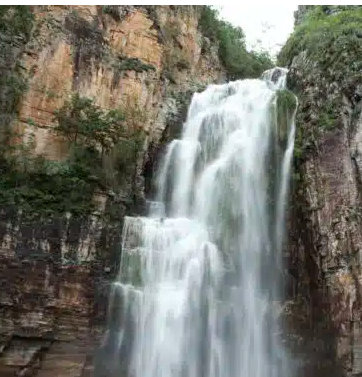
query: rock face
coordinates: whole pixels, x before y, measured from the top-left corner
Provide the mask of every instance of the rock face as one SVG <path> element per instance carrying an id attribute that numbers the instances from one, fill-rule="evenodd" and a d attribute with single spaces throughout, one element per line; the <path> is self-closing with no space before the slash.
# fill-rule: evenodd
<path id="1" fill-rule="evenodd" d="M 127 127 L 141 129 L 146 136 L 142 154 L 134 169 L 134 184 L 122 198 L 111 203 L 119 218 L 137 211 L 135 197 L 144 199 L 144 176 L 149 175 L 160 144 L 183 119 L 182 112 L 191 93 L 210 83 L 223 81 L 224 73 L 217 56 L 217 46 L 210 45 L 207 52 L 201 48 L 206 43 L 198 28 L 199 6 L 34 6 L 35 26 L 30 42 L 26 44 L 21 62 L 29 74 L 29 86 L 20 103 L 18 119 L 12 124 L 18 133 L 17 143 L 25 143 L 31 136 L 35 146 L 33 153 L 58 162 L 65 159 L 70 151 L 67 143 L 53 132 L 54 113 L 74 91 L 91 98 L 104 109 L 121 109 L 125 115 Z M 2 208 L 0 215 L 0 376 L 89 376 L 92 372 L 92 358 L 101 336 L 106 313 L 108 286 L 117 272 L 121 242 L 122 221 L 114 223 L 105 216 L 112 193 L 99 193 L 97 197 L 98 209 L 92 216 L 77 219 L 67 215 L 30 219 L 14 208 Z"/>
<path id="2" fill-rule="evenodd" d="M 222 80 L 223 72 L 217 57 L 217 47 L 211 48 L 207 54 L 201 54 L 203 38 L 197 28 L 199 7 L 170 7 L 96 6 L 49 6 L 45 7 L 35 7 L 37 35 L 28 46 L 23 62 L 32 74 L 27 92 L 20 107 L 20 114 L 17 126 L 24 137 L 30 133 L 34 134 L 36 147 L 35 152 L 56 160 L 62 159 L 67 153 L 67 146 L 52 131 L 53 113 L 73 91 L 77 91 L 80 95 L 94 98 L 97 104 L 106 109 L 120 108 L 124 111 L 130 127 L 141 126 L 149 136 L 148 143 L 157 142 L 166 126 L 165 117 L 168 109 L 164 110 L 164 104 L 178 93 Z M 140 116 L 128 116 L 138 112 Z M 30 118 L 36 126 L 28 123 Z"/>
<path id="3" fill-rule="evenodd" d="M 31 222 L 22 219 L 20 214 L 3 211 L 1 218 L 0 280 L 1 284 L 0 303 L 1 316 L 0 325 L 0 374 L 5 375 L 34 375 L 41 368 L 39 375 L 55 374 L 61 376 L 80 376 L 86 365 L 88 356 L 100 339 L 101 327 L 105 315 L 109 280 L 116 273 L 115 269 L 119 259 L 121 224 L 104 224 L 96 218 L 88 218 L 83 221 L 71 219 L 66 216 L 48 221 Z"/>
<path id="4" fill-rule="evenodd" d="M 298 133 L 296 142 L 295 173 L 292 195 L 289 229 L 290 241 L 289 245 L 290 301 L 288 322 L 301 365 L 300 376 L 362 376 L 362 355 L 361 308 L 362 257 L 361 178 L 361 143 L 362 131 L 361 98 L 361 75 L 355 67 L 360 64 L 359 46 L 357 50 L 348 49 L 358 34 L 357 28 L 346 38 L 340 29 L 331 29 L 330 33 L 337 33 L 334 40 L 317 55 L 314 46 L 305 41 L 304 50 L 290 57 L 289 87 L 300 97 L 297 124 Z M 349 12 L 360 12 L 356 9 L 349 9 L 338 14 L 344 25 L 348 25 Z M 323 27 L 331 21 L 326 15 Z M 319 32 L 318 26 L 311 33 Z"/>
<path id="5" fill-rule="evenodd" d="M 303 21 L 310 8 L 314 7 L 310 5 L 298 5 L 298 9 L 294 12 L 294 25 L 296 26 L 300 25 Z"/>

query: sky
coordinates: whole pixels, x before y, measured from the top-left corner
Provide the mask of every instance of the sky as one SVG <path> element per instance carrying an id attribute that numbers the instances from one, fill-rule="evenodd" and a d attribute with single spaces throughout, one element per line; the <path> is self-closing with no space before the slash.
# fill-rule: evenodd
<path id="1" fill-rule="evenodd" d="M 292 0 L 283 4 L 269 3 L 260 4 L 256 3 L 238 3 L 228 4 L 220 6 L 216 6 L 220 11 L 220 16 L 234 25 L 242 28 L 246 37 L 247 48 L 252 48 L 258 44 L 275 56 L 286 41 L 289 35 L 293 31 L 294 19 L 293 12 L 297 9 L 298 3 Z"/>

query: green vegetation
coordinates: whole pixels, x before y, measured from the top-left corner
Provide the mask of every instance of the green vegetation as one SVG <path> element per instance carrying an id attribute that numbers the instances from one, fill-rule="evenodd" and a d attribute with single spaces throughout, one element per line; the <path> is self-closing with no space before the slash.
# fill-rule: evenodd
<path id="1" fill-rule="evenodd" d="M 296 109 L 297 103 L 296 97 L 291 91 L 287 90 L 280 90 L 277 92 L 276 105 L 277 124 L 278 130 L 278 134 L 279 140 L 286 144 L 287 140 L 288 132 L 288 127 L 290 123 L 292 117 Z"/>
<path id="2" fill-rule="evenodd" d="M 163 64 L 163 73 L 164 77 L 168 79 L 171 83 L 176 84 L 177 80 L 177 72 L 181 70 L 188 69 L 191 67 L 190 62 L 190 57 L 186 55 L 184 50 L 178 39 L 180 31 L 179 19 L 169 19 L 166 24 L 162 28 L 162 42 L 164 45 L 164 52 L 162 66 Z M 176 12 L 180 13 L 181 18 L 183 8 L 189 8 L 180 6 L 175 8 Z"/>
<path id="3" fill-rule="evenodd" d="M 38 91 L 43 94 L 48 99 L 60 98 L 59 97 L 59 96 L 55 91 L 47 89 L 45 84 L 40 84 L 42 85 L 37 84 L 39 85 L 34 86 L 34 89 Z"/>
<path id="4" fill-rule="evenodd" d="M 324 101 L 322 106 L 319 110 L 318 115 L 319 116 L 317 122 L 319 126 L 321 129 L 326 131 L 333 130 L 337 125 L 338 113 L 337 109 L 338 109 L 335 105 L 332 100 L 328 100 Z"/>
<path id="5" fill-rule="evenodd" d="M 136 103 L 128 105 L 123 109 L 103 111 L 92 99 L 75 94 L 58 109 L 54 113 L 54 131 L 67 140 L 70 152 L 68 157 L 59 163 L 34 154 L 35 144 L 34 132 L 24 142 L 24 135 L 18 135 L 12 125 L 18 114 L 18 107 L 22 96 L 27 90 L 28 73 L 21 60 L 25 47 L 29 48 L 30 41 L 35 43 L 39 25 L 34 23 L 34 17 L 29 6 L 0 6 L 0 204 L 0 208 L 9 207 L 19 208 L 28 219 L 68 212 L 78 217 L 88 215 L 96 208 L 92 200 L 96 191 L 111 192 L 116 202 L 123 191 L 128 197 L 135 183 L 135 167 L 144 139 L 144 134 L 139 129 L 140 122 L 144 122 L 142 110 Z M 96 20 L 88 22 L 74 10 L 66 16 L 64 28 L 60 26 L 59 33 L 65 33 L 73 47 L 73 53 L 76 76 L 82 69 L 89 70 L 90 62 L 104 60 L 108 55 L 107 45 Z M 136 59 L 119 58 L 119 70 L 131 69 L 138 72 L 150 70 L 155 68 Z M 38 89 L 49 99 L 57 97 L 56 93 L 46 90 L 45 86 Z M 29 118 L 26 123 L 34 130 L 39 127 L 34 120 Z M 131 122 L 126 117 L 135 115 L 135 119 Z"/>
<path id="6" fill-rule="evenodd" d="M 123 189 L 132 191 L 135 184 L 135 167 L 144 139 L 141 126 L 148 120 L 145 111 L 136 100 L 121 109 L 104 111 L 91 99 L 75 94 L 54 112 L 54 131 L 68 141 L 70 153 L 67 158 L 58 163 L 34 154 L 35 138 L 30 136 L 28 143 L 14 142 L 17 135 L 10 125 L 17 116 L 18 106 L 22 96 L 27 91 L 27 71 L 20 62 L 26 46 L 34 42 L 34 36 L 40 29 L 36 31 L 34 17 L 29 6 L 0 6 L 0 131 L 0 207 L 19 207 L 28 218 L 69 212 L 76 216 L 86 216 L 95 209 L 92 200 L 96 191 L 109 191 L 118 198 Z M 118 72 L 133 70 L 137 72 L 152 71 L 156 68 L 137 59 L 113 56 L 100 28 L 98 18 L 87 20 L 75 11 L 71 11 L 65 18 L 64 25 L 51 18 L 43 20 L 46 26 L 54 28 L 54 33 L 63 34 L 71 44 L 74 63 L 74 77 L 81 77 L 84 72 L 89 73 L 93 63 L 108 63 Z M 230 79 L 259 76 L 261 72 L 272 65 L 269 56 L 264 53 L 246 52 L 245 39 L 241 29 L 232 27 L 229 23 L 218 20 L 216 12 L 205 6 L 202 10 L 200 28 L 207 37 L 218 43 L 220 57 L 227 70 Z M 189 62 L 177 40 L 179 29 L 176 21 L 166 31 L 166 55 L 169 60 L 169 67 L 180 70 L 189 68 Z M 117 20 L 121 16 L 116 6 L 104 6 L 103 11 Z M 43 89 L 47 99 L 55 98 L 57 93 Z M 39 127 L 33 119 L 27 119 L 31 129 Z M 177 11 L 180 15 L 191 9 L 179 7 Z"/>
<path id="7" fill-rule="evenodd" d="M 315 105 L 315 112 L 317 115 L 312 121 L 308 114 L 308 103 L 306 103 L 302 95 L 300 101 L 303 107 L 297 112 L 297 119 L 296 121 L 297 125 L 295 139 L 294 156 L 297 166 L 299 161 L 303 160 L 306 151 L 313 149 L 316 145 L 316 141 L 322 133 L 336 129 L 340 123 L 339 107 L 335 104 L 340 102 L 340 99 L 325 99 L 320 106 Z"/>
<path id="8" fill-rule="evenodd" d="M 54 129 L 59 133 L 65 136 L 71 143 L 76 144 L 80 143 L 95 149 L 99 146 L 101 148 L 102 154 L 110 149 L 124 133 L 122 125 L 124 118 L 120 111 L 116 110 L 103 111 L 100 107 L 95 105 L 93 100 L 89 98 L 79 96 L 79 93 L 74 93 L 70 101 L 66 102 L 61 108 L 55 111 L 55 119 L 58 124 Z"/>
<path id="9" fill-rule="evenodd" d="M 12 6 L 4 5 L 0 7 L 0 69 L 1 73 L 0 78 L 0 144 L 2 149 L 8 138 L 9 127 L 11 122 L 16 116 L 20 99 L 27 89 L 27 81 L 26 70 L 22 65 L 20 59 L 26 44 L 30 38 L 34 22 L 34 18 L 29 6 Z"/>
<path id="10" fill-rule="evenodd" d="M 138 58 L 128 58 L 124 56 L 118 56 L 112 60 L 111 66 L 114 70 L 114 73 L 112 85 L 113 90 L 118 84 L 122 73 L 128 70 L 132 70 L 138 73 L 151 71 L 155 71 L 157 69 L 152 65 L 144 63 Z"/>
<path id="11" fill-rule="evenodd" d="M 300 106 L 297 116 L 297 126 L 294 153 L 296 167 L 303 159 L 306 151 L 314 148 L 318 139 L 321 134 L 338 128 L 341 123 L 341 106 L 343 102 L 341 96 L 341 92 L 354 103 L 355 90 L 357 85 L 362 83 L 362 62 L 360 58 L 362 51 L 361 37 L 362 13 L 362 6 L 311 6 L 308 12 L 303 18 L 301 24 L 297 26 L 278 56 L 278 65 L 289 66 L 294 58 L 303 51 L 307 60 L 297 64 L 299 71 L 295 71 L 297 75 L 306 78 L 310 90 L 307 94 L 298 84 L 298 80 L 292 75 L 288 85 L 298 94 Z M 334 84 L 329 86 L 325 83 Z"/>
<path id="12" fill-rule="evenodd" d="M 165 48 L 166 52 L 164 58 L 164 73 L 167 78 L 173 83 L 177 82 L 174 77 L 174 72 L 177 70 L 190 69 L 190 62 L 184 55 L 182 51 L 179 46 L 174 46 L 172 45 Z"/>
<path id="13" fill-rule="evenodd" d="M 77 77 L 80 73 L 89 73 L 92 66 L 92 62 L 99 64 L 105 59 L 108 54 L 109 47 L 104 39 L 103 32 L 99 27 L 97 18 L 96 17 L 91 21 L 89 21 L 80 16 L 77 11 L 73 9 L 66 17 L 64 24 L 67 33 L 66 33 L 72 46 L 72 53 L 74 65 L 74 73 Z"/>
<path id="14" fill-rule="evenodd" d="M 228 22 L 219 19 L 218 11 L 209 6 L 202 6 L 201 16 L 199 22 L 199 28 L 204 36 L 208 38 L 213 42 L 217 42 L 219 46 L 219 56 L 221 61 L 225 67 L 229 77 L 228 78 L 232 80 L 250 77 L 259 77 L 262 72 L 272 67 L 273 63 L 268 53 L 266 52 L 246 51 L 245 38 L 242 28 L 234 27 Z"/>
<path id="15" fill-rule="evenodd" d="M 136 58 L 130 58 L 118 56 L 116 60 L 113 64 L 113 67 L 119 71 L 133 70 L 139 73 L 145 71 L 151 71 L 149 70 L 155 71 L 156 68 L 152 65 L 143 63 L 140 59 Z"/>
<path id="16" fill-rule="evenodd" d="M 139 73 L 142 72 L 153 71 L 156 69 L 153 65 L 147 64 L 136 58 L 130 58 L 123 56 L 113 54 L 108 43 L 104 38 L 104 31 L 99 28 L 99 22 L 96 16 L 91 22 L 83 18 L 76 10 L 72 10 L 65 19 L 65 34 L 67 35 L 72 46 L 72 54 L 74 66 L 74 77 L 78 80 L 84 73 L 89 74 L 93 64 L 98 65 L 102 64 L 114 69 L 114 87 L 119 82 L 120 74 L 128 70 L 132 70 Z M 110 14 L 118 23 L 121 19 L 120 6 L 102 6 L 103 13 Z M 74 85 L 77 86 L 77 81 Z"/>
<path id="17" fill-rule="evenodd" d="M 56 213 L 70 212 L 75 216 L 83 216 L 92 212 L 95 208 L 92 199 L 96 189 L 105 191 L 110 189 L 116 193 L 123 189 L 125 184 L 131 184 L 129 177 L 133 178 L 130 169 L 134 169 L 137 157 L 143 141 L 142 134 L 138 131 L 127 131 L 124 126 L 124 117 L 120 110 L 103 111 L 100 107 L 96 106 L 93 100 L 74 94 L 62 107 L 55 112 L 55 131 L 67 139 L 70 146 L 70 155 L 66 160 L 59 162 L 50 161 L 40 156 L 33 157 L 32 150 L 34 146 L 30 139 L 26 149 L 23 143 L 10 150 L 12 153 L 2 156 L 0 163 L 1 174 L 0 179 L 0 206 L 15 206 L 22 209 L 27 218 L 50 215 Z M 36 123 L 30 118 L 27 123 L 36 127 Z"/>
<path id="18" fill-rule="evenodd" d="M 102 12 L 105 14 L 109 14 L 115 21 L 119 22 L 121 19 L 120 10 L 120 6 L 118 5 L 102 5 Z"/>
<path id="19" fill-rule="evenodd" d="M 11 124 L 17 116 L 19 103 L 21 98 L 28 88 L 26 71 L 21 62 L 20 58 L 25 48 L 30 39 L 34 23 L 34 18 L 29 6 L 11 6 L 5 5 L 0 7 L 0 113 L 0 199 L 3 195 L 7 195 L 7 186 L 3 184 L 4 180 L 12 178 L 12 173 L 8 169 L 8 162 L 7 157 L 14 149 L 11 142 L 14 136 Z M 13 166 L 10 161 L 9 168 Z"/>
<path id="20" fill-rule="evenodd" d="M 2 173 L 0 177 L 0 207 L 14 206 L 21 209 L 27 218 L 50 215 L 56 213 L 70 212 L 76 216 L 80 216 L 91 212 L 93 208 L 92 203 L 92 198 L 95 187 L 95 183 L 90 180 L 90 172 L 85 165 L 79 163 L 79 157 L 76 155 L 74 159 L 61 163 L 50 162 L 40 157 L 28 159 L 29 164 L 25 170 L 19 168 L 18 160 L 14 158 L 10 158 L 5 161 L 1 161 L 1 167 Z"/>
<path id="21" fill-rule="evenodd" d="M 29 6 L 25 6 L 17 5 L 13 6 L 9 5 L 2 5 L 0 8 L 0 32 L 13 39 L 13 41 L 17 40 L 20 42 L 26 42 L 29 40 L 33 26 L 34 16 L 31 11 Z"/>
<path id="22" fill-rule="evenodd" d="M 333 79 L 339 80 L 343 80 L 348 68 L 350 76 L 354 71 L 357 75 L 354 79 L 360 78 L 360 72 L 362 67 L 362 63 L 360 57 L 362 50 L 361 40 L 362 8 L 358 6 L 314 6 L 306 16 L 304 21 L 297 27 L 282 49 L 278 57 L 279 64 L 286 66 L 290 64 L 293 58 L 301 52 L 305 50 L 310 58 L 317 63 L 320 69 L 324 70 L 326 75 L 333 76 Z"/>

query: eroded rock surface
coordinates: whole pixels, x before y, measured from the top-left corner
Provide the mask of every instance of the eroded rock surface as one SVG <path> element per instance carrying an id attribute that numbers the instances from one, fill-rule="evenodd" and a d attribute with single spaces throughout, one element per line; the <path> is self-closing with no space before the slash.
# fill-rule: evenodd
<path id="1" fill-rule="evenodd" d="M 295 21 L 307 30 L 299 35 L 306 39 L 295 38 L 287 48 L 300 42 L 304 49 L 295 55 L 289 55 L 290 69 L 288 80 L 289 86 L 299 97 L 295 162 L 289 230 L 290 237 L 289 262 L 294 310 L 289 313 L 294 320 L 291 331 L 300 341 L 299 355 L 304 352 L 301 363 L 301 376 L 329 376 L 358 375 L 362 374 L 361 299 L 362 267 L 361 262 L 362 242 L 360 146 L 362 127 L 360 87 L 362 80 L 358 67 L 360 63 L 359 47 L 358 40 L 358 28 L 354 28 L 352 20 L 361 15 L 357 7 L 339 7 L 349 9 L 336 9 L 332 6 L 318 9 L 322 20 L 319 27 L 316 21 L 303 25 L 306 9 L 299 9 L 303 14 Z M 323 48 L 316 49 L 316 45 L 311 43 L 313 37 L 324 31 L 329 31 L 330 38 L 316 40 L 327 45 Z M 350 32 L 347 37 L 342 28 L 349 28 Z"/>
<path id="2" fill-rule="evenodd" d="M 179 132 L 191 93 L 210 83 L 223 81 L 224 73 L 217 55 L 217 47 L 210 44 L 207 51 L 202 50 L 205 40 L 198 28 L 199 6 L 33 6 L 36 23 L 28 44 L 13 56 L 21 55 L 22 65 L 29 75 L 28 88 L 19 105 L 19 116 L 13 126 L 17 133 L 17 142 L 26 144 L 32 136 L 35 147 L 33 153 L 54 161 L 63 161 L 69 154 L 69 145 L 53 131 L 55 110 L 60 108 L 73 92 L 92 98 L 103 110 L 120 109 L 125 115 L 126 128 L 141 129 L 146 136 L 140 158 L 130 170 L 131 182 L 121 193 L 101 192 L 96 194 L 97 209 L 93 215 L 82 218 L 67 215 L 41 216 L 34 211 L 31 217 L 23 215 L 18 208 L 0 208 L 0 376 L 91 376 L 94 350 L 100 342 L 105 319 L 109 282 L 113 280 L 118 268 L 121 244 L 122 216 L 142 211 L 138 205 L 145 197 L 145 176 L 152 174 L 153 165 L 161 145 L 172 132 Z M 117 213 L 117 222 L 108 215 L 109 210 Z"/>

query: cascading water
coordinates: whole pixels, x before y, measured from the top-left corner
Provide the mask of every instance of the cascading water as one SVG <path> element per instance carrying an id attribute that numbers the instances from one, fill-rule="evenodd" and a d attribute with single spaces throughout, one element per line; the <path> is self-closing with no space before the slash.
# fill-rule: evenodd
<path id="1" fill-rule="evenodd" d="M 149 217 L 127 217 L 124 224 L 121 266 L 118 281 L 114 283 L 109 305 L 109 326 L 104 341 L 104 363 L 97 373 L 105 375 L 124 375 L 138 377 L 275 377 L 290 376 L 287 357 L 279 337 L 279 324 L 275 308 L 280 296 L 281 253 L 286 199 L 290 166 L 294 142 L 296 100 L 294 96 L 291 107 L 279 102 L 281 91 L 285 86 L 287 70 L 276 68 L 264 73 L 261 79 L 251 79 L 210 86 L 203 92 L 194 94 L 181 139 L 170 144 L 157 178 L 158 196 L 151 206 Z"/>

